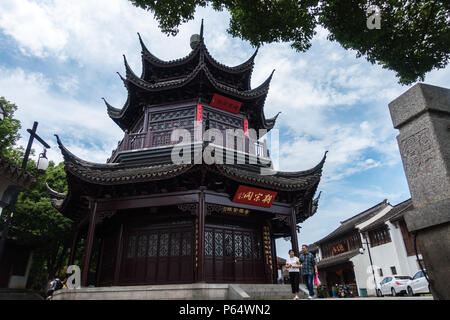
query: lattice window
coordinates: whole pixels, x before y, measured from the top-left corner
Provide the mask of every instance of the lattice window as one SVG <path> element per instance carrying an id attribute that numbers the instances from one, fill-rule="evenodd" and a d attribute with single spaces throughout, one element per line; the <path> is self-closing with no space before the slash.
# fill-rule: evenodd
<path id="1" fill-rule="evenodd" d="M 238 233 L 235 233 L 234 236 L 235 255 L 237 257 L 241 257 L 243 256 L 242 243 L 242 234 Z"/>
<path id="2" fill-rule="evenodd" d="M 155 233 L 150 233 L 148 237 L 149 242 L 147 256 L 150 257 L 156 257 L 157 255 L 157 249 L 158 235 Z"/>
<path id="3" fill-rule="evenodd" d="M 387 225 L 384 225 L 384 226 L 378 229 L 370 231 L 369 234 L 370 241 L 371 243 L 371 247 L 373 247 L 384 244 L 390 242 L 391 242 L 390 234 Z"/>
<path id="4" fill-rule="evenodd" d="M 136 241 L 136 236 L 133 235 L 128 238 L 127 253 L 127 258 L 133 258 L 135 257 Z"/>
<path id="5" fill-rule="evenodd" d="M 243 236 L 243 241 L 244 257 L 247 258 L 251 258 L 252 256 L 252 246 L 251 239 L 250 235 L 246 234 L 244 235 Z"/>
<path id="6" fill-rule="evenodd" d="M 147 248 L 147 235 L 140 235 L 138 238 L 137 258 L 141 258 L 146 256 Z"/>
<path id="7" fill-rule="evenodd" d="M 208 256 L 212 256 L 213 254 L 213 235 L 212 231 L 209 231 L 205 232 L 205 255 Z"/>
<path id="8" fill-rule="evenodd" d="M 183 234 L 182 245 L 182 256 L 192 255 L 191 254 L 192 250 L 192 233 L 190 232 L 186 232 Z"/>
<path id="9" fill-rule="evenodd" d="M 233 254 L 233 253 L 232 234 L 227 232 L 227 233 L 224 234 L 224 255 L 227 256 L 232 256 Z"/>
<path id="10" fill-rule="evenodd" d="M 168 233 L 164 233 L 160 234 L 160 241 L 159 252 L 159 256 L 163 256 L 162 257 L 169 255 L 168 254 L 169 236 Z"/>
<path id="11" fill-rule="evenodd" d="M 254 259 L 261 259 L 261 241 L 259 236 L 254 235 L 253 244 L 253 255 Z"/>
<path id="12" fill-rule="evenodd" d="M 215 232 L 214 251 L 215 256 L 223 256 L 223 233 L 221 232 Z"/>
<path id="13" fill-rule="evenodd" d="M 180 254 L 180 247 L 181 235 L 178 231 L 177 233 L 172 233 L 171 236 L 171 256 L 179 256 Z"/>

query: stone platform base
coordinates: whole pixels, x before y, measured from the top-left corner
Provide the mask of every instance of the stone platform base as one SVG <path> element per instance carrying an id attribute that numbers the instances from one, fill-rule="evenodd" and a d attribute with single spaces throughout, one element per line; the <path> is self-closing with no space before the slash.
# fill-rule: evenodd
<path id="1" fill-rule="evenodd" d="M 53 300 L 240 300 L 263 299 L 286 299 L 294 297 L 292 296 L 290 285 L 240 284 L 215 284 L 198 283 L 194 284 L 163 285 L 145 286 L 122 286 L 73 289 L 62 289 L 54 293 Z M 300 285 L 300 297 L 307 297 L 307 291 L 303 285 Z"/>

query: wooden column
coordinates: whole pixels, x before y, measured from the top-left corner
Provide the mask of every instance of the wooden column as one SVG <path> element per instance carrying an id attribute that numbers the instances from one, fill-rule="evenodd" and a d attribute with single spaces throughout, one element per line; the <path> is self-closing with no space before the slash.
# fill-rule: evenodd
<path id="1" fill-rule="evenodd" d="M 278 278 L 278 270 L 277 265 L 278 265 L 275 239 L 272 234 L 271 236 L 272 252 L 273 271 L 273 283 L 275 283 L 276 285 Z"/>
<path id="2" fill-rule="evenodd" d="M 197 282 L 205 282 L 205 274 L 204 265 L 205 260 L 204 256 L 205 246 L 205 215 L 206 217 L 205 210 L 206 210 L 205 203 L 205 195 L 204 193 L 205 187 L 200 187 L 201 191 L 199 195 L 198 212 L 198 242 L 199 240 L 198 247 L 198 257 L 197 278 Z"/>
<path id="3" fill-rule="evenodd" d="M 121 223 L 119 232 L 117 240 L 115 264 L 115 268 L 114 275 L 113 284 L 117 286 L 118 284 L 119 286 L 120 274 L 120 270 L 122 258 L 122 253 L 123 233 L 123 223 Z"/>
<path id="4" fill-rule="evenodd" d="M 97 202 L 92 202 L 91 200 L 90 205 L 90 215 L 89 226 L 85 251 L 85 255 L 81 278 L 81 286 L 86 286 L 88 278 L 89 268 L 92 252 L 93 243 L 94 239 L 95 228 L 97 211 Z"/>
<path id="5" fill-rule="evenodd" d="M 79 230 L 80 229 L 76 228 L 73 233 L 72 245 L 71 248 L 68 265 L 70 265 L 69 266 L 74 264 L 75 254 L 76 249 L 78 241 L 79 231 Z"/>
<path id="6" fill-rule="evenodd" d="M 295 207 L 292 207 L 291 226 L 291 238 L 292 248 L 294 251 L 296 256 L 298 257 L 299 255 L 299 248 L 297 232 L 296 227 L 296 211 L 297 211 Z"/>

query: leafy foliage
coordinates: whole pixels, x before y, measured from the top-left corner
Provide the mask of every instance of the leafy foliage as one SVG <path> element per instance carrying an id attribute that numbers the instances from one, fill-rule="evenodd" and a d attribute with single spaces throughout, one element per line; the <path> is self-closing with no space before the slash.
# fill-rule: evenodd
<path id="1" fill-rule="evenodd" d="M 48 279 L 54 276 L 62 267 L 67 259 L 67 252 L 70 236 L 71 220 L 66 218 L 52 206 L 46 186 L 46 182 L 54 189 L 60 192 L 67 192 L 67 187 L 63 162 L 57 165 L 51 161 L 45 174 L 38 174 L 35 160 L 28 159 L 27 170 L 34 176 L 36 180 L 29 190 L 25 190 L 20 193 L 12 216 L 10 229 L 8 237 L 13 238 L 19 243 L 29 246 L 33 249 L 33 262 L 29 278 L 29 287 L 36 289 L 44 289 Z M 8 115 L 0 124 L 0 150 L 2 155 L 17 165 L 21 165 L 24 154 L 24 148 L 16 146 L 20 137 L 18 131 L 21 127 L 20 121 L 14 118 L 14 113 L 17 109 L 16 105 L 8 102 L 2 96 L 1 100 L 6 110 Z M 3 224 L 3 218 L 0 222 Z"/>
<path id="2" fill-rule="evenodd" d="M 378 63 L 385 68 L 395 71 L 401 84 L 410 84 L 418 80 L 424 80 L 425 74 L 433 69 L 445 68 L 450 56 L 450 3 L 445 0 L 418 0 L 414 1 L 394 0 L 329 0 L 325 1 L 311 0 L 263 0 L 259 1 L 239 0 L 167 0 L 163 1 L 147 0 L 129 0 L 136 6 L 153 12 L 161 30 L 170 35 L 176 35 L 181 24 L 193 19 L 196 8 L 211 5 L 216 11 L 227 10 L 231 16 L 228 32 L 233 36 L 247 40 L 255 46 L 276 42 L 290 42 L 294 49 L 301 52 L 309 49 L 318 24 L 330 31 L 329 39 L 340 43 L 344 48 L 356 50 L 358 57 L 364 56 L 372 63 Z M 370 15 L 366 11 L 370 5 L 377 5 L 381 11 L 381 29 L 368 30 L 366 21 Z"/>
<path id="3" fill-rule="evenodd" d="M 377 62 L 385 68 L 396 71 L 400 83 L 407 84 L 414 82 L 418 79 L 424 81 L 425 73 L 435 68 L 444 68 L 448 62 L 450 55 L 450 40 L 449 15 L 450 1 L 414 1 L 392 0 L 336 0 L 334 1 L 325 1 L 321 8 L 320 21 L 330 32 L 329 39 L 340 43 L 344 48 L 357 50 L 357 57 L 364 55 L 372 64 Z M 370 30 L 366 28 L 366 10 L 372 5 L 377 5 L 381 11 L 381 29 Z"/>
<path id="4" fill-rule="evenodd" d="M 16 165 L 20 165 L 21 159 L 23 155 L 23 148 L 17 148 L 15 145 L 20 138 L 19 131 L 21 127 L 20 121 L 14 118 L 14 114 L 17 109 L 16 105 L 7 101 L 4 97 L 0 97 L 0 101 L 4 107 L 7 114 L 4 120 L 0 121 L 0 154 L 14 162 Z"/>

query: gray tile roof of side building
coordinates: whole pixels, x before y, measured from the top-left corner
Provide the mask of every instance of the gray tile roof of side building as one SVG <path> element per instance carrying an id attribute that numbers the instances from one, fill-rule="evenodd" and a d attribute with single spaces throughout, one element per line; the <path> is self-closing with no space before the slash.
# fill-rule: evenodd
<path id="1" fill-rule="evenodd" d="M 395 205 L 386 215 L 385 215 L 379 219 L 378 219 L 365 227 L 361 229 L 361 232 L 365 232 L 371 230 L 373 230 L 383 225 L 387 221 L 396 221 L 401 219 L 405 213 L 413 208 L 413 204 L 412 203 L 411 198 Z"/>
<path id="2" fill-rule="evenodd" d="M 348 251 L 344 253 L 340 254 L 320 260 L 317 264 L 318 267 L 322 268 L 331 266 L 346 262 L 353 257 L 359 254 L 360 254 L 359 249 L 353 249 L 355 250 Z"/>
<path id="3" fill-rule="evenodd" d="M 326 241 L 337 237 L 345 234 L 353 230 L 357 224 L 361 223 L 371 218 L 377 214 L 386 207 L 390 205 L 386 199 L 379 203 L 348 219 L 341 221 L 341 225 L 339 227 L 329 234 L 315 243 L 316 244 L 320 244 Z"/>

